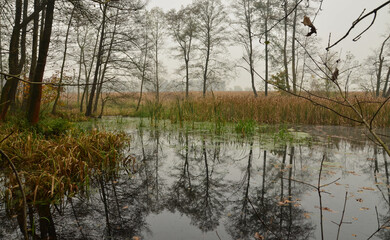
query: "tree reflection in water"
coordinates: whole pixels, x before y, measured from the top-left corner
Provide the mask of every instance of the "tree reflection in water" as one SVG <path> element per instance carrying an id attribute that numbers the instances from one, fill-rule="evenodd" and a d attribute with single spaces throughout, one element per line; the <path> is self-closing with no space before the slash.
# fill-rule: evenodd
<path id="1" fill-rule="evenodd" d="M 104 174 L 95 179 L 91 179 L 90 190 L 87 194 L 68 197 L 61 206 L 45 205 L 38 208 L 41 215 L 51 216 L 56 236 L 61 239 L 128 239 L 138 235 L 141 239 L 151 239 L 154 234 L 147 216 L 164 214 L 166 210 L 170 211 L 178 220 L 182 217 L 189 218 L 192 227 L 187 231 L 196 229 L 204 233 L 218 231 L 223 239 L 252 239 L 258 233 L 268 239 L 312 239 L 319 238 L 319 232 L 318 197 L 311 187 L 303 183 L 316 184 L 318 177 L 319 161 L 325 152 L 329 159 L 324 169 L 322 183 L 328 183 L 337 176 L 335 169 L 341 169 L 340 177 L 347 179 L 349 170 L 359 171 L 370 179 L 372 184 L 381 191 L 364 195 L 380 202 L 385 206 L 377 206 L 381 225 L 389 219 L 388 211 L 390 198 L 388 158 L 380 149 L 369 145 L 356 146 L 349 142 L 339 140 L 330 144 L 314 146 L 287 143 L 273 147 L 262 143 L 256 136 L 235 142 L 202 134 L 191 133 L 187 130 L 170 132 L 157 129 L 140 129 L 133 135 L 132 152 L 137 160 L 138 167 L 134 173 L 131 169 L 124 169 L 112 175 Z M 9 217 L 16 214 L 10 209 L 6 210 L 3 203 L 0 213 L 0 238 L 17 238 L 17 220 Z M 325 221 L 325 238 L 331 237 L 336 227 L 331 221 L 340 219 L 341 212 L 335 212 L 332 216 L 328 215 Z M 356 161 L 348 165 L 345 155 L 340 157 L 339 151 L 351 151 L 347 149 L 352 149 L 361 155 L 362 159 L 372 158 L 373 161 Z M 383 229 L 375 236 L 381 239 L 390 239 L 389 232 Z M 349 202 L 356 201 L 350 197 L 347 209 L 349 217 L 356 213 Z M 343 206 L 328 206 L 329 198 L 324 198 L 326 206 L 338 210 Z M 336 192 L 336 186 L 330 186 L 323 190 Z M 175 239 L 176 233 L 172 231 L 170 239 Z M 335 199 L 342 200 L 344 196 L 336 195 Z M 369 228 L 375 230 L 376 224 Z M 156 235 L 154 239 L 163 239 Z M 339 191 L 345 193 L 344 188 Z M 376 218 L 371 222 L 376 223 Z"/>

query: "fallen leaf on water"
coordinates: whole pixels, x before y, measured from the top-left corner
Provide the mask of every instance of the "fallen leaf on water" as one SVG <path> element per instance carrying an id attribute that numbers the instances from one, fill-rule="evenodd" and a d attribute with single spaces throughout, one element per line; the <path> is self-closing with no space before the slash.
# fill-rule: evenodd
<path id="1" fill-rule="evenodd" d="M 389 226 L 386 226 L 381 228 L 389 230 L 390 228 Z"/>
<path id="2" fill-rule="evenodd" d="M 327 211 L 334 213 L 336 213 L 336 211 L 334 211 L 328 207 L 323 207 L 322 210 Z M 316 206 L 314 207 L 319 209 L 321 207 L 318 206 Z"/>
<path id="3" fill-rule="evenodd" d="M 131 239 L 134 240 L 141 240 L 141 238 L 137 236 L 135 236 Z"/>
<path id="4" fill-rule="evenodd" d="M 304 215 L 306 219 L 310 219 L 311 218 L 310 213 L 306 213 L 305 211 Z"/>
<path id="5" fill-rule="evenodd" d="M 359 190 L 356 192 L 361 193 L 363 192 L 363 190 Z"/>
<path id="6" fill-rule="evenodd" d="M 356 234 L 352 234 L 353 237 L 357 237 L 357 235 Z"/>
<path id="7" fill-rule="evenodd" d="M 128 209 L 129 207 L 128 206 L 124 206 L 123 209 Z"/>
<path id="8" fill-rule="evenodd" d="M 358 218 L 354 217 L 351 218 L 356 221 L 358 220 Z"/>
<path id="9" fill-rule="evenodd" d="M 363 207 L 359 209 L 362 211 L 367 210 L 369 210 L 369 208 Z"/>
<path id="10" fill-rule="evenodd" d="M 256 231 L 254 238 L 255 236 L 255 239 L 261 240 L 266 239 L 264 237 L 257 232 Z"/>
<path id="11" fill-rule="evenodd" d="M 361 189 L 366 190 L 375 191 L 375 189 L 370 187 L 364 187 Z"/>
<path id="12" fill-rule="evenodd" d="M 363 199 L 359 198 L 355 200 L 358 202 L 363 202 Z"/>

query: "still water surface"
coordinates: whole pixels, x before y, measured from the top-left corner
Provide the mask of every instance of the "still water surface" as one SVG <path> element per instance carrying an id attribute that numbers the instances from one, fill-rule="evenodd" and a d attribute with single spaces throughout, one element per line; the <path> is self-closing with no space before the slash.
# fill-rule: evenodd
<path id="1" fill-rule="evenodd" d="M 390 231 L 386 229 L 389 218 L 389 159 L 381 149 L 365 138 L 360 129 L 343 127 L 295 127 L 301 133 L 258 133 L 247 137 L 227 132 L 216 135 L 206 129 L 167 127 L 165 123 L 157 127 L 150 127 L 147 121 L 141 127 L 139 120 L 129 119 L 116 120 L 109 118 L 85 127 L 99 127 L 111 130 L 120 130 L 132 135 L 131 147 L 128 151 L 134 159 L 134 164 L 122 170 L 115 180 L 101 180 L 92 184 L 89 197 L 76 197 L 52 208 L 58 239 L 131 239 L 135 236 L 144 239 L 166 240 L 177 239 L 190 240 L 195 239 L 220 240 L 255 239 L 262 236 L 266 239 L 321 239 L 321 234 L 326 239 L 346 239 L 367 239 L 379 229 L 371 239 L 390 239 Z M 8 217 L 4 204 L 0 204 L 0 239 L 22 238 L 16 220 Z"/>

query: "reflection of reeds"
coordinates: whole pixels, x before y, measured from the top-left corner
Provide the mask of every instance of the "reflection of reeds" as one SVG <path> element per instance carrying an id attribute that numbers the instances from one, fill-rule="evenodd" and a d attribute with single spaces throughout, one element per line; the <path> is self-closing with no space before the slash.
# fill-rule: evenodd
<path id="1" fill-rule="evenodd" d="M 4 142 L 0 144 L 0 148 L 10 157 L 18 170 L 21 177 L 23 179 L 27 202 L 34 204 L 41 203 L 47 204 L 60 201 L 66 196 L 72 196 L 78 193 L 86 192 L 89 184 L 90 178 L 102 172 L 112 172 L 118 168 L 119 162 L 122 155 L 120 150 L 127 143 L 125 134 L 117 134 L 106 132 L 101 132 L 93 131 L 89 133 L 78 131 L 74 131 L 57 137 L 46 139 L 43 137 L 35 136 L 31 133 L 16 133 L 11 136 Z M 21 206 L 21 204 L 17 187 L 18 183 L 6 163 L 2 162 L 2 167 L 4 170 L 0 173 L 5 175 L 7 191 L 6 192 L 7 201 L 10 207 L 16 207 Z"/>

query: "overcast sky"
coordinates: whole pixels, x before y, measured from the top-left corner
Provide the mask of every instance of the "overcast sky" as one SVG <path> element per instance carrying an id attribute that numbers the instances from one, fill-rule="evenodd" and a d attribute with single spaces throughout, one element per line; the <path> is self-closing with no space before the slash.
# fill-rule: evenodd
<path id="1" fill-rule="evenodd" d="M 315 22 L 318 32 L 317 38 L 321 38 L 320 47 L 325 48 L 327 44 L 329 33 L 332 33 L 332 40 L 334 41 L 344 35 L 348 30 L 353 22 L 362 12 L 365 8 L 367 13 L 387 1 L 384 0 L 323 0 L 322 10 L 319 14 Z M 334 48 L 334 50 L 345 52 L 351 51 L 360 61 L 365 59 L 373 50 L 379 47 L 384 38 L 385 34 L 390 32 L 390 7 L 388 6 L 379 12 L 376 22 L 372 28 L 362 36 L 360 40 L 356 42 L 352 41 L 353 38 L 368 26 L 372 19 L 371 17 L 363 22 L 351 32 L 350 36 Z M 149 8 L 157 6 L 166 11 L 173 8 L 179 9 L 182 5 L 186 5 L 192 2 L 191 0 L 149 0 Z M 228 87 L 239 85 L 245 88 L 250 86 L 249 75 L 244 72 L 240 72 L 236 79 L 229 83 Z M 225 4 L 229 4 L 232 0 L 222 0 Z M 173 68 L 167 63 L 168 68 Z M 309 1 L 314 5 L 313 1 Z"/>

